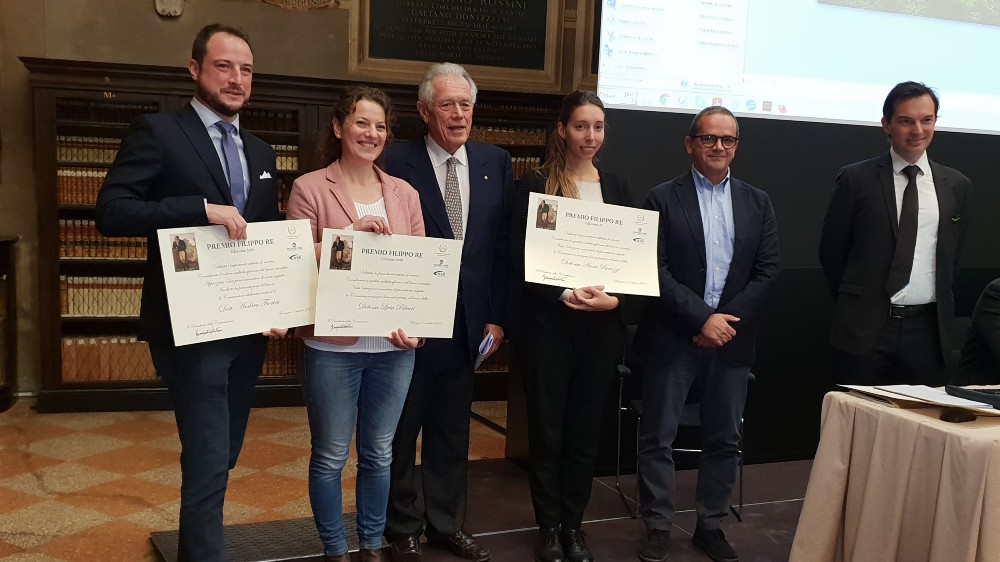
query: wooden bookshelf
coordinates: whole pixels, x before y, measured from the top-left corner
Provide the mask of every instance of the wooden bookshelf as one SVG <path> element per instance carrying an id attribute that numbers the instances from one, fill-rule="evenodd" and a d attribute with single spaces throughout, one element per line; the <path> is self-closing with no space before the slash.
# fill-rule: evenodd
<path id="1" fill-rule="evenodd" d="M 130 124 L 142 114 L 176 110 L 190 100 L 193 88 L 187 69 L 32 58 L 20 58 L 29 71 L 34 100 L 37 195 L 38 201 L 42 387 L 37 408 L 42 411 L 82 411 L 168 408 L 170 402 L 152 367 L 146 344 L 135 339 L 147 240 L 143 238 L 101 238 L 94 225 L 94 207 L 98 191 Z M 329 105 L 349 82 L 256 74 L 252 103 L 241 112 L 241 125 L 272 145 L 276 150 L 280 205 L 283 212 L 294 178 L 319 167 L 318 144 L 328 123 Z M 511 151 L 516 177 L 537 166 L 543 157 L 546 137 L 555 120 L 560 96 L 480 91 L 472 138 L 494 143 Z M 285 405 L 302 403 L 296 372 L 302 342 L 290 337 L 271 340 L 258 390 L 258 405 Z M 425 131 L 416 109 L 416 86 L 375 84 L 391 95 L 399 119 L 394 133 L 397 139 L 419 138 Z M 495 398 L 507 365 L 506 350 L 480 369 L 485 398 Z"/>

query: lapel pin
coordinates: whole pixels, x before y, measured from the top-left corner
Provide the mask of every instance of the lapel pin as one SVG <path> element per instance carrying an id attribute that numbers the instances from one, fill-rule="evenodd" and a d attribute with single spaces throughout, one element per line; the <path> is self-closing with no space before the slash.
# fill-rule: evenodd
<path id="1" fill-rule="evenodd" d="M 484 180 L 488 180 L 488 176 L 485 176 L 484 174 Z"/>

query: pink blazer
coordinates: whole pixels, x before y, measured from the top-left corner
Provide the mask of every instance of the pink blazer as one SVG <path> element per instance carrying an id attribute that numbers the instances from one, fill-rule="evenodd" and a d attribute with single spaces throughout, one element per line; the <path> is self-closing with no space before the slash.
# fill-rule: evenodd
<path id="1" fill-rule="evenodd" d="M 344 184 L 339 159 L 325 168 L 302 175 L 293 182 L 286 211 L 286 219 L 309 219 L 312 230 L 317 261 L 320 257 L 323 228 L 345 228 L 359 219 L 355 206 Z M 375 171 L 381 182 L 382 194 L 390 228 L 394 234 L 424 236 L 425 232 L 418 192 L 404 180 L 388 175 L 376 166 Z M 313 337 L 313 325 L 296 328 L 296 336 L 342 345 L 352 345 L 358 341 L 358 337 Z"/>

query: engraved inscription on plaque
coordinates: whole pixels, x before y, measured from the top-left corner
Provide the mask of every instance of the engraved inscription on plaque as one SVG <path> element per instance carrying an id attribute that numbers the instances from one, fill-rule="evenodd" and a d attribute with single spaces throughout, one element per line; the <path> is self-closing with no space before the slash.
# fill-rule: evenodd
<path id="1" fill-rule="evenodd" d="M 368 47 L 369 58 L 377 58 L 435 62 L 449 61 L 454 63 L 543 71 L 545 62 L 545 45 L 547 2 L 540 0 L 370 0 Z"/>

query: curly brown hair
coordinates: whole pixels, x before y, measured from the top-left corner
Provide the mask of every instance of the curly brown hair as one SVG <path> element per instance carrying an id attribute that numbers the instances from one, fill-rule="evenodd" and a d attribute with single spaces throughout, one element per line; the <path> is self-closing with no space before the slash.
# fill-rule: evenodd
<path id="1" fill-rule="evenodd" d="M 324 168 L 342 156 L 342 147 L 341 140 L 334 135 L 333 125 L 334 119 L 343 128 L 347 119 L 354 111 L 357 103 L 362 100 L 371 101 L 381 106 L 385 113 L 387 130 L 386 145 L 392 140 L 392 128 L 395 122 L 395 118 L 390 97 L 381 89 L 365 85 L 354 85 L 343 90 L 328 115 L 327 122 L 329 124 L 323 134 L 323 138 L 320 144 L 321 158 Z"/>

